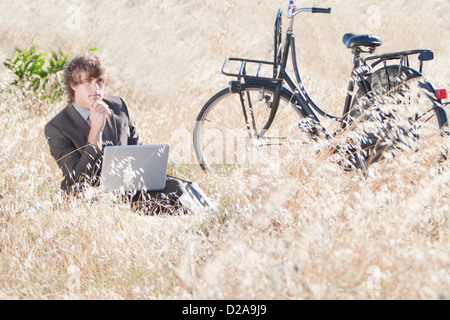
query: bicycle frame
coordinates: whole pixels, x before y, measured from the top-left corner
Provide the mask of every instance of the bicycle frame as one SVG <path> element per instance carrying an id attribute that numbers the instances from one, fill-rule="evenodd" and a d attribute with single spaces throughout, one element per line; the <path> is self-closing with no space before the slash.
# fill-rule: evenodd
<path id="1" fill-rule="evenodd" d="M 236 76 L 238 81 L 230 81 L 230 91 L 236 93 L 240 93 L 242 106 L 245 110 L 242 94 L 245 84 L 269 84 L 273 86 L 275 90 L 274 99 L 271 106 L 271 111 L 267 122 L 259 133 L 257 133 L 257 138 L 262 138 L 271 125 L 276 115 L 279 105 L 281 91 L 285 82 L 291 90 L 289 94 L 295 102 L 293 106 L 297 111 L 317 124 L 321 122 L 315 112 L 322 116 L 328 117 L 339 121 L 341 118 L 329 114 L 324 111 L 316 104 L 308 93 L 302 82 L 298 67 L 296 56 L 295 42 L 295 38 L 293 34 L 293 18 L 287 31 L 283 51 L 280 46 L 281 36 L 281 21 L 282 13 L 281 8 L 277 14 L 275 26 L 274 57 L 274 62 L 236 58 L 230 58 L 226 59 L 222 68 L 222 73 L 229 76 Z M 242 63 L 238 74 L 229 73 L 225 71 L 226 66 L 229 61 L 241 61 Z M 273 65 L 273 78 L 259 77 L 259 72 L 263 64 Z M 289 52 L 291 52 L 293 67 L 297 82 L 296 83 L 286 70 Z M 259 65 L 256 76 L 246 75 L 246 65 L 249 63 L 258 63 Z M 296 11 L 296 14 L 302 11 L 306 11 L 323 12 L 315 10 L 325 10 L 324 13 L 329 13 L 331 9 L 309 8 L 304 8 Z M 244 78 L 244 84 L 240 81 Z M 246 113 L 244 112 L 247 121 Z"/>
<path id="2" fill-rule="evenodd" d="M 353 93 L 356 85 L 367 94 L 371 89 L 366 79 L 372 72 L 372 68 L 382 62 L 387 71 L 387 60 L 400 60 L 398 68 L 409 68 L 409 55 L 419 54 L 420 68 L 421 74 L 424 61 L 432 60 L 434 56 L 432 50 L 413 50 L 367 57 L 365 59 L 361 57 L 362 53 L 373 53 L 375 48 L 369 47 L 367 52 L 358 47 L 351 50 L 354 55 L 351 75 L 348 86 L 348 93 L 345 100 L 342 115 L 338 116 L 331 115 L 320 108 L 313 100 L 303 84 L 298 67 L 293 29 L 294 16 L 301 12 L 330 13 L 332 9 L 312 8 L 303 8 L 296 10 L 291 0 L 287 16 L 290 22 L 286 32 L 284 47 L 281 48 L 281 33 L 282 10 L 278 10 L 275 26 L 274 49 L 274 62 L 236 58 L 229 58 L 225 60 L 222 69 L 224 75 L 237 77 L 237 81 L 230 81 L 229 87 L 231 92 L 240 94 L 242 107 L 247 125 L 250 133 L 250 122 L 246 114 L 244 99 L 242 92 L 247 84 L 266 86 L 271 86 L 275 92 L 269 117 L 261 132 L 255 134 L 258 139 L 262 138 L 272 124 L 278 110 L 282 90 L 290 90 L 288 93 L 294 103 L 293 107 L 303 116 L 310 119 L 318 126 L 321 122 L 318 115 L 341 122 L 341 128 L 345 128 L 347 117 L 350 112 L 353 99 Z M 238 73 L 230 73 L 225 70 L 229 61 L 240 61 L 241 65 Z M 273 65 L 273 77 L 263 77 L 259 75 L 262 65 Z M 290 76 L 286 69 L 289 56 L 291 52 L 291 59 L 296 81 Z M 246 69 L 248 64 L 259 64 L 256 75 L 248 75 Z M 282 86 L 285 82 L 289 88 Z M 250 105 L 250 116 L 252 110 Z"/>

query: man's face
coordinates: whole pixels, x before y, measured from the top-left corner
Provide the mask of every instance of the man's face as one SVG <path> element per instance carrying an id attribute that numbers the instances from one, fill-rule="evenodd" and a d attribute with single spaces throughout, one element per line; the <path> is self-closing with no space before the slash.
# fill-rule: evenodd
<path id="1" fill-rule="evenodd" d="M 104 90 L 104 80 L 101 78 L 90 78 L 88 72 L 83 72 L 81 76 L 81 83 L 71 86 L 74 91 L 74 99 L 75 103 L 84 108 L 89 109 L 92 104 L 97 100 L 101 100 L 103 98 Z"/>

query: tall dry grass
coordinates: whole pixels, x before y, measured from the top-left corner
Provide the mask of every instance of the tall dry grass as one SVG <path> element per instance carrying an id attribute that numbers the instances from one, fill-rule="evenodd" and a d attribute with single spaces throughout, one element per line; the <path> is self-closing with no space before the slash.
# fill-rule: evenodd
<path id="1" fill-rule="evenodd" d="M 321 143 L 295 147 L 276 164 L 269 164 L 248 174 L 239 171 L 219 181 L 200 171 L 194 160 L 191 147 L 191 135 L 196 115 L 205 101 L 228 82 L 219 72 L 224 59 L 229 56 L 270 59 L 272 54 L 272 31 L 276 11 L 280 6 L 286 11 L 287 1 L 81 1 L 23 1 L 0 3 L 0 60 L 13 52 L 14 46 L 29 46 L 34 43 L 45 49 L 60 49 L 74 54 L 95 46 L 106 63 L 113 81 L 109 93 L 124 96 L 137 117 L 144 143 L 168 142 L 173 144 L 171 174 L 195 181 L 218 203 L 218 214 L 195 212 L 189 216 L 161 217 L 138 216 L 124 204 L 113 205 L 109 196 L 78 198 L 67 198 L 57 189 L 62 175 L 50 155 L 43 133 L 44 124 L 66 105 L 64 100 L 53 104 L 12 93 L 3 93 L 0 102 L 0 123 L 2 130 L 0 145 L 0 299 L 431 299 L 448 298 L 450 293 L 449 163 L 438 164 L 437 156 L 442 146 L 448 147 L 448 139 L 424 141 L 418 153 L 405 152 L 394 159 L 374 165 L 369 179 L 360 179 L 355 173 L 345 172 L 324 153 L 316 153 Z M 343 103 L 351 64 L 351 54 L 340 41 L 345 32 L 377 33 L 385 42 L 378 52 L 432 47 L 437 58 L 426 65 L 425 74 L 440 87 L 450 88 L 448 68 L 450 59 L 449 26 L 445 18 L 450 10 L 448 1 L 393 1 L 389 2 L 337 0 L 302 2 L 306 6 L 333 7 L 333 15 L 305 15 L 297 18 L 295 26 L 299 55 L 305 82 L 318 103 L 337 115 Z M 2 68 L 0 86 L 5 87 L 11 76 Z"/>

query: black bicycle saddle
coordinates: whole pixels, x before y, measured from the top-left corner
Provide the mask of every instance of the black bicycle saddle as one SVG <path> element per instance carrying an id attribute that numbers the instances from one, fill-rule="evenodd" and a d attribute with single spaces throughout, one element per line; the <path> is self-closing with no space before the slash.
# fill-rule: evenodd
<path id="1" fill-rule="evenodd" d="M 348 33 L 343 36 L 343 42 L 346 46 L 348 48 L 353 48 L 361 46 L 370 47 L 377 47 L 381 45 L 382 43 L 381 38 L 375 35 L 359 35 L 351 33 Z"/>

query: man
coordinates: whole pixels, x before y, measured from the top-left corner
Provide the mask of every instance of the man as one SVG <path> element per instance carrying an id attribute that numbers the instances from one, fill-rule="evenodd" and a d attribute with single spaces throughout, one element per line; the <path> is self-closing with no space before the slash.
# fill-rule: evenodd
<path id="1" fill-rule="evenodd" d="M 103 149 L 104 145 L 138 145 L 142 143 L 138 133 L 136 123 L 126 103 L 119 97 L 110 97 L 104 98 L 104 91 L 107 84 L 107 77 L 105 68 L 99 58 L 93 54 L 86 54 L 74 58 L 68 65 L 64 72 L 64 81 L 69 99 L 69 104 L 50 121 L 45 127 L 45 133 L 50 147 L 50 151 L 63 173 L 61 188 L 68 193 L 81 191 L 86 185 L 97 186 L 100 178 Z M 187 182 L 168 176 L 166 183 L 166 188 L 159 192 L 142 192 L 127 196 L 135 208 L 144 208 L 149 213 L 174 212 L 179 209 L 185 210 L 178 199 L 186 193 Z"/>

